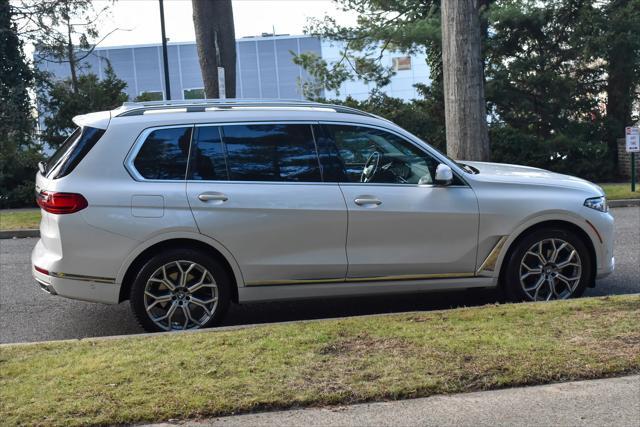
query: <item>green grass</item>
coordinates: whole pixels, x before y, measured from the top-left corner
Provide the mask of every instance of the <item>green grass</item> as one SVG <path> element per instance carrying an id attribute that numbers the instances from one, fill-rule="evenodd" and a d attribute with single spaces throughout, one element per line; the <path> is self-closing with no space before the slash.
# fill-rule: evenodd
<path id="1" fill-rule="evenodd" d="M 608 183 L 606 184 L 599 184 L 604 190 L 606 195 L 609 200 L 630 199 L 636 199 L 640 198 L 640 183 L 636 183 L 636 192 L 631 192 L 631 183 Z"/>
<path id="2" fill-rule="evenodd" d="M 117 338 L 0 346 L 0 418 L 3 424 L 29 424 L 66 425 L 132 423 L 223 415 L 260 410 L 405 398 L 611 376 L 640 372 L 640 295 L 614 297 L 590 298 L 559 302 L 506 305 L 258 326 L 239 330 Z"/>
<path id="3" fill-rule="evenodd" d="M 0 230 L 34 229 L 39 227 L 40 219 L 40 209 L 26 209 L 24 210 L 0 210 Z"/>

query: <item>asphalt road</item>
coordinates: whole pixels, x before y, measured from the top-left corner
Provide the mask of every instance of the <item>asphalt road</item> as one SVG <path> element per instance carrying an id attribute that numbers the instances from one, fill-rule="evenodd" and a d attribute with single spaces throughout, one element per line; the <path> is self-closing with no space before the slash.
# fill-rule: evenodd
<path id="1" fill-rule="evenodd" d="M 30 268 L 30 253 L 37 239 L 16 239 L 12 240 L 0 240 L 0 342 L 26 342 L 130 334 L 143 332 L 136 323 L 127 302 L 113 306 L 75 301 L 49 295 L 40 290 L 31 277 Z M 485 304 L 495 302 L 495 293 L 488 291 L 475 290 L 453 292 L 371 297 L 345 298 L 269 303 L 257 303 L 231 307 L 224 325 L 234 325 L 336 317 L 381 313 L 428 310 Z M 633 293 L 640 293 L 640 207 L 612 209 L 613 214 L 616 219 L 616 271 L 610 276 L 598 282 L 596 288 L 587 290 L 586 296 Z"/>

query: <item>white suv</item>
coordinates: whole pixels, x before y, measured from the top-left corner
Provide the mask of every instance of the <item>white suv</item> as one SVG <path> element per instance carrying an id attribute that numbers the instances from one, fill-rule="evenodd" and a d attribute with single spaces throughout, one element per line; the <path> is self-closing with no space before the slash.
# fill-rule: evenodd
<path id="1" fill-rule="evenodd" d="M 128 299 L 140 324 L 148 331 L 191 329 L 219 324 L 230 303 L 319 297 L 425 291 L 499 286 L 510 300 L 550 300 L 577 296 L 613 270 L 613 222 L 601 188 L 584 180 L 529 167 L 472 162 L 457 163 L 386 119 L 342 106 L 290 101 L 205 100 L 189 102 L 128 103 L 113 111 L 75 117 L 78 128 L 37 174 L 36 195 L 42 209 L 41 238 L 32 253 L 33 275 L 42 288 L 52 294 L 89 301 L 115 304 Z"/>

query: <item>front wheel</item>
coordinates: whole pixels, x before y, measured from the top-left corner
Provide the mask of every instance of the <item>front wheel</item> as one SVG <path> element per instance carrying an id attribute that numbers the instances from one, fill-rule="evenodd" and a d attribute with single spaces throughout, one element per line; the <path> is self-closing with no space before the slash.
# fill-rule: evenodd
<path id="1" fill-rule="evenodd" d="M 509 257 L 503 284 L 508 299 L 512 301 L 545 301 L 557 299 L 566 299 L 582 295 L 593 275 L 590 253 L 582 240 L 572 232 L 561 229 L 541 229 L 531 233 L 519 241 Z"/>
<path id="2" fill-rule="evenodd" d="M 130 303 L 136 318 L 144 329 L 149 332 L 197 329 L 212 326 L 220 322 L 228 307 L 230 299 L 230 282 L 226 270 L 215 260 L 198 251 L 187 249 L 176 249 L 158 254 L 147 261 L 138 274 L 131 288 Z"/>

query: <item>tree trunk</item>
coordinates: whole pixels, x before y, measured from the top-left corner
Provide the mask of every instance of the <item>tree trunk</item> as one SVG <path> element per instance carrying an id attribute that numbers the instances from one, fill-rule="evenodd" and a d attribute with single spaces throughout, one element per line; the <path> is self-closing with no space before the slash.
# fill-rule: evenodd
<path id="1" fill-rule="evenodd" d="M 487 161 L 490 156 L 486 108 L 484 90 L 484 74 L 481 47 L 481 30 L 479 9 L 481 0 L 443 0 L 441 5 L 443 74 L 444 90 L 447 154 L 455 159 Z"/>
<path id="2" fill-rule="evenodd" d="M 225 73 L 225 84 L 226 98 L 236 98 L 236 46 L 232 5 L 231 0 L 192 0 L 193 10 L 193 17 L 199 61 L 203 80 L 205 93 L 208 98 L 219 98 L 218 75 L 218 67 L 224 67 Z"/>
<path id="3" fill-rule="evenodd" d="M 67 53 L 69 66 L 73 92 L 76 94 L 78 93 L 78 83 L 77 72 L 76 68 L 77 66 L 75 58 L 75 52 L 72 37 L 72 28 L 71 23 L 67 19 L 67 36 L 68 34 L 67 43 Z"/>

